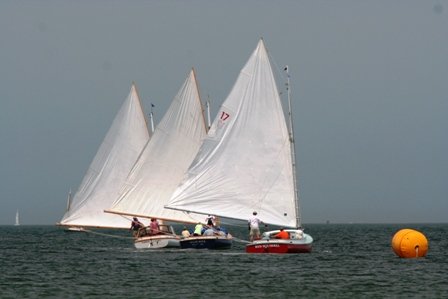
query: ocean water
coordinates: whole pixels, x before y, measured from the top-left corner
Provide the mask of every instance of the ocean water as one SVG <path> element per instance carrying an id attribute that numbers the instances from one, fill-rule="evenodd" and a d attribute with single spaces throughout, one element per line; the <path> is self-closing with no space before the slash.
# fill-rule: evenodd
<path id="1" fill-rule="evenodd" d="M 290 255 L 252 255 L 244 253 L 244 243 L 236 242 L 231 250 L 220 251 L 194 250 L 135 250 L 127 232 L 100 232 L 104 234 L 115 233 L 114 237 L 89 233 L 68 233 L 61 228 L 50 226 L 0 226 L 0 298 L 290 298 L 448 298 L 448 224 L 410 224 L 406 225 L 350 224 L 311 224 L 306 226 L 306 232 L 315 238 L 313 253 Z M 417 259 L 400 259 L 391 250 L 391 238 L 401 228 L 411 228 L 421 231 L 429 239 L 429 250 L 426 257 Z M 235 227 L 228 227 L 235 236 L 247 240 L 247 229 Z"/>

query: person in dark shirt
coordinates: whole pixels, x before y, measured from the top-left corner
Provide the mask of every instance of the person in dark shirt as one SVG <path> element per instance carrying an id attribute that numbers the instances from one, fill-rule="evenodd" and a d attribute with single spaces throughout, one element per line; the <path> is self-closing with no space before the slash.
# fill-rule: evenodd
<path id="1" fill-rule="evenodd" d="M 137 237 L 138 235 L 139 230 L 145 226 L 139 221 L 137 217 L 133 217 L 133 218 L 130 229 L 131 231 L 132 229 L 134 237 Z"/>
<path id="2" fill-rule="evenodd" d="M 215 216 L 209 214 L 205 221 L 205 222 L 207 225 L 207 226 L 211 227 L 215 227 L 215 220 L 216 220 Z"/>

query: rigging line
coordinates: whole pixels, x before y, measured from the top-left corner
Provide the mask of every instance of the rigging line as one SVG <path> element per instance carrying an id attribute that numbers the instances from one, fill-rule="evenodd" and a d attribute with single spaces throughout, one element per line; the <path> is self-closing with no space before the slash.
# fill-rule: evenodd
<path id="1" fill-rule="evenodd" d="M 83 232 L 90 233 L 103 236 L 108 237 L 110 237 L 122 239 L 134 239 L 133 237 L 117 236 L 118 235 L 106 234 L 97 232 L 85 229 L 84 228 Z"/>
<path id="2" fill-rule="evenodd" d="M 245 240 L 234 237 L 233 236 L 233 240 L 240 243 L 244 243 L 247 244 L 252 242 Z"/>

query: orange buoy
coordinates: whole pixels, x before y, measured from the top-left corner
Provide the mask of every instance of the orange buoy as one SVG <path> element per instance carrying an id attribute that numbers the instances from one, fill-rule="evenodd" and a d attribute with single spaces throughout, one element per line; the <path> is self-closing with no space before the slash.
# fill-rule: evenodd
<path id="1" fill-rule="evenodd" d="M 392 246 L 393 250 L 399 257 L 406 258 L 412 258 L 421 257 L 425 256 L 428 250 L 428 241 L 424 235 L 420 232 L 412 229 L 402 229 L 395 234 L 392 240 Z"/>

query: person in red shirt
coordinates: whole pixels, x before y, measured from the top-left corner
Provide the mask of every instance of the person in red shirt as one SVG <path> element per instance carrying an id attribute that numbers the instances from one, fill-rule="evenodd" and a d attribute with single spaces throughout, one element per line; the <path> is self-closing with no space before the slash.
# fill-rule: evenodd
<path id="1" fill-rule="evenodd" d="M 289 239 L 289 233 L 282 228 L 281 228 L 279 233 L 277 233 L 274 237 L 274 238 L 279 239 Z"/>
<path id="2" fill-rule="evenodd" d="M 155 235 L 160 233 L 160 229 L 159 224 L 156 218 L 151 218 L 150 229 L 150 235 Z"/>

